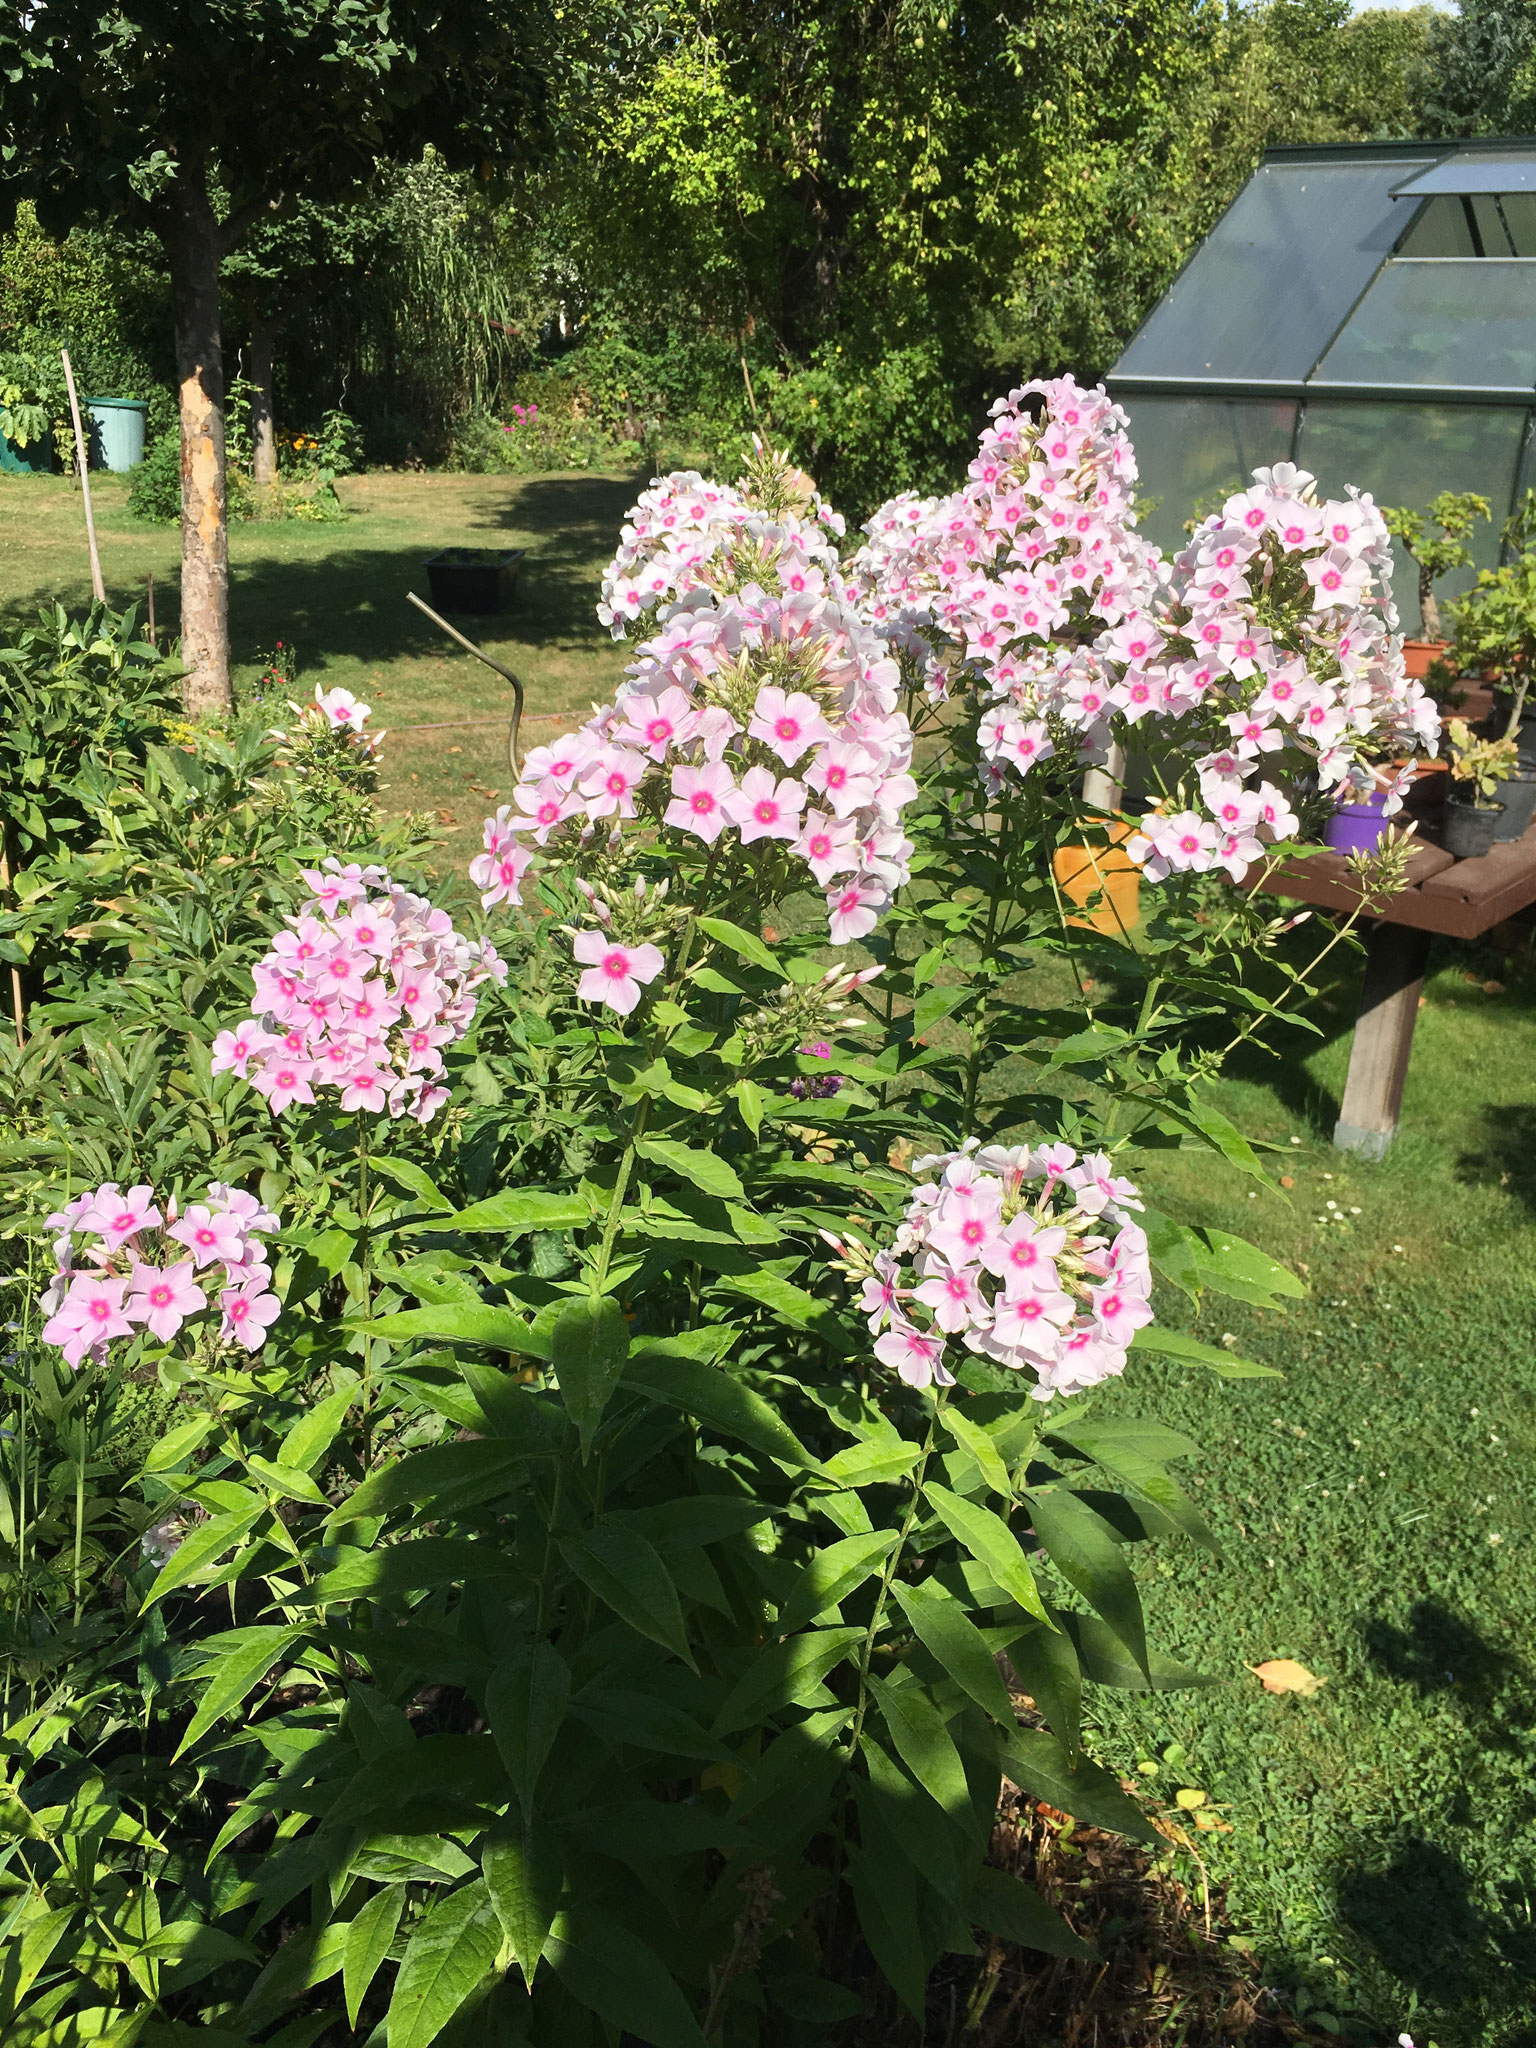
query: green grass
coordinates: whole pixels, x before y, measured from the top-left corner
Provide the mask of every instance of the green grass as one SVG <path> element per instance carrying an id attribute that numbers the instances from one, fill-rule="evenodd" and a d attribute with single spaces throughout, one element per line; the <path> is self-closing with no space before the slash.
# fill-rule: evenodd
<path id="1" fill-rule="evenodd" d="M 1128 1769 L 1180 1742 L 1187 1756 L 1151 1781 L 1170 1798 L 1181 1783 L 1204 1789 L 1230 1831 L 1196 1838 L 1233 1926 L 1254 1944 L 1267 1984 L 1374 2048 L 1408 2027 L 1421 2048 L 1536 2048 L 1536 1939 L 1528 1896 L 1536 1879 L 1536 1547 L 1536 977 L 1491 953 L 1445 944 L 1427 992 L 1397 1146 L 1381 1168 L 1344 1163 L 1328 1144 L 1345 1070 L 1359 970 L 1344 960 L 1322 1040 L 1291 1036 L 1282 1062 L 1251 1054 L 1220 1088 L 1221 1103 L 1294 1186 L 1261 1190 L 1208 1154 L 1164 1154 L 1145 1177 L 1160 1203 L 1188 1221 L 1233 1228 L 1296 1267 L 1312 1295 L 1284 1318 L 1213 1297 L 1197 1318 L 1176 1296 L 1160 1310 L 1283 1370 L 1283 1380 L 1232 1383 L 1139 1360 L 1108 1402 L 1184 1428 L 1201 1446 L 1190 1481 L 1227 1550 L 1219 1565 L 1187 1549 L 1157 1554 L 1145 1586 L 1156 1639 L 1219 1681 L 1204 1691 L 1108 1701 L 1101 1736 Z M 494 676 L 448 645 L 404 601 L 426 555 L 450 542 L 530 547 L 516 609 L 486 626 L 485 645 L 525 677 L 535 736 L 611 692 L 623 660 L 590 609 L 634 480 L 586 476 L 516 479 L 381 474 L 343 483 L 358 516 L 341 526 L 244 526 L 233 532 L 232 632 L 241 676 L 278 637 L 297 644 L 306 678 L 358 690 L 389 729 L 386 801 L 441 814 L 445 873 L 463 865 L 485 809 L 508 794 L 503 725 L 412 733 L 435 720 L 504 717 L 510 695 Z M 56 594 L 75 605 L 88 596 L 78 498 L 63 480 L 0 478 L 0 607 L 13 616 Z M 113 602 L 128 602 L 154 572 L 162 621 L 175 585 L 176 532 L 131 519 L 120 479 L 97 480 L 105 573 Z M 1268 1696 L 1246 1666 L 1291 1656 L 1328 1681 L 1312 1699 Z"/>
<path id="2" fill-rule="evenodd" d="M 1310 1283 L 1310 1298 L 1285 1317 L 1210 1297 L 1196 1320 L 1176 1296 L 1161 1312 L 1284 1372 L 1283 1380 L 1229 1382 L 1138 1362 L 1113 1405 L 1185 1429 L 1202 1447 L 1185 1469 L 1226 1550 L 1225 1563 L 1171 1550 L 1151 1566 L 1145 1587 L 1155 1639 L 1219 1681 L 1206 1691 L 1113 1700 L 1102 1730 L 1125 1768 L 1180 1742 L 1188 1757 L 1152 1781 L 1169 1799 L 1181 1784 L 1205 1790 L 1232 1831 L 1196 1837 L 1236 1928 L 1255 1942 L 1267 1982 L 1373 2044 L 1408 2029 L 1422 2048 L 1513 2048 L 1536 2041 L 1536 1688 L 1530 1620 L 1536 1605 L 1536 1032 L 1532 979 L 1489 954 L 1446 944 L 1426 993 L 1398 1143 L 1382 1167 L 1348 1164 L 1327 1143 L 1348 1058 L 1352 979 L 1345 978 L 1324 1045 L 1267 1069 L 1257 1061 L 1221 1089 L 1222 1104 L 1295 1184 L 1265 1192 L 1207 1157 L 1172 1155 L 1145 1180 L 1184 1220 L 1235 1229 L 1286 1260 Z M 1290 1656 L 1328 1681 L 1312 1698 L 1270 1696 L 1245 1666 Z M 1496 975 L 1507 992 L 1486 996 L 1476 984 Z"/>
<path id="3" fill-rule="evenodd" d="M 426 811 L 446 833 L 439 865 L 459 868 L 479 846 L 481 817 L 511 795 L 505 738 L 513 694 L 501 678 L 447 641 L 406 599 L 408 589 L 430 599 L 423 560 L 445 545 L 504 546 L 528 549 L 512 607 L 498 617 L 453 622 L 521 677 L 527 691 L 526 738 L 549 738 L 614 691 L 624 655 L 593 614 L 599 579 L 639 485 L 635 477 L 580 473 L 517 478 L 378 472 L 341 481 L 340 494 L 354 515 L 342 523 L 239 523 L 231 529 L 231 635 L 237 687 L 258 675 L 256 658 L 280 639 L 297 648 L 305 694 L 316 681 L 353 690 L 374 706 L 374 724 L 389 729 L 383 781 L 386 804 Z M 80 497 L 67 478 L 0 475 L 0 616 L 15 622 L 55 596 L 71 608 L 88 604 L 90 589 Z M 154 575 L 157 623 L 177 629 L 178 529 L 143 521 L 128 513 L 126 478 L 102 474 L 92 480 L 105 584 L 112 604 L 144 603 L 148 575 Z M 411 730 L 460 719 L 486 721 L 449 730 Z"/>

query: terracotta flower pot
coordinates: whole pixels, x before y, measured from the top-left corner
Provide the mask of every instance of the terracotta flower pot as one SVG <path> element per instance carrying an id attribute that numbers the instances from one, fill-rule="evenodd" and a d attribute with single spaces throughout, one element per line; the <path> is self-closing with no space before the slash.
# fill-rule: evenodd
<path id="1" fill-rule="evenodd" d="M 1423 680 L 1433 662 L 1447 654 L 1452 644 L 1448 641 L 1434 641 L 1407 639 L 1403 647 L 1405 671 L 1409 678 Z"/>

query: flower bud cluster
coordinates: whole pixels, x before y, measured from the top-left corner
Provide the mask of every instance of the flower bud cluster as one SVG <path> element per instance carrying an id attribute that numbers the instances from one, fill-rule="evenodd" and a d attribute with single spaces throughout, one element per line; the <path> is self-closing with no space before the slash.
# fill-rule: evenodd
<path id="1" fill-rule="evenodd" d="M 910 769 L 913 733 L 898 703 L 898 666 L 858 617 L 822 588 L 790 588 L 787 556 L 778 562 L 774 591 L 752 584 L 731 595 L 696 588 L 669 609 L 658 636 L 641 645 L 617 697 L 576 732 L 529 752 L 513 801 L 485 823 L 484 852 L 469 869 L 485 907 L 521 901 L 521 883 L 540 848 L 547 860 L 570 858 L 595 845 L 616 845 L 633 819 L 715 845 L 726 832 L 766 857 L 778 845 L 826 891 L 830 936 L 838 945 L 867 935 L 908 871 L 912 847 L 901 828 L 902 809 L 917 793 Z"/>
<path id="2" fill-rule="evenodd" d="M 386 733 L 366 734 L 363 729 L 373 707 L 359 701 L 352 693 L 339 686 L 327 691 L 317 683 L 312 703 L 302 705 L 290 700 L 289 706 L 302 733 L 311 738 L 330 736 L 346 741 L 360 757 L 371 759 L 377 756 Z M 274 729 L 271 737 L 288 742 L 290 734 Z"/>
<path id="3" fill-rule="evenodd" d="M 960 1151 L 914 1161 L 914 1173 L 935 1172 L 938 1177 L 917 1187 L 890 1248 L 875 1251 L 852 1240 L 838 1244 L 843 1269 L 861 1284 L 859 1305 L 875 1338 L 874 1354 L 910 1386 L 950 1385 L 950 1342 L 1033 1378 L 1032 1397 L 1041 1401 L 1082 1390 L 1123 1372 L 1134 1331 L 1152 1321 L 1150 1264 L 1145 1234 L 1128 1212 L 1141 1207 L 1134 1184 L 1115 1175 L 1105 1153 L 1080 1157 L 1066 1144 L 980 1148 L 971 1139 Z"/>
<path id="4" fill-rule="evenodd" d="M 604 573 L 598 616 L 618 639 L 645 623 L 647 615 L 700 588 L 732 593 L 751 583 L 778 581 L 787 590 L 840 592 L 837 546 L 845 531 L 845 521 L 824 502 L 808 479 L 754 440 L 754 462 L 735 487 L 705 479 L 696 471 L 673 472 L 654 481 L 629 512 L 616 554 Z"/>
<path id="5" fill-rule="evenodd" d="M 76 1198 L 46 1220 L 55 1237 L 56 1274 L 39 1299 L 44 1341 L 59 1347 L 70 1367 L 104 1362 L 111 1341 L 144 1331 L 163 1344 L 172 1341 L 185 1322 L 218 1308 L 220 1341 L 258 1351 L 281 1310 L 261 1236 L 279 1229 L 279 1219 L 250 1194 L 219 1183 L 209 1184 L 204 1201 L 179 1214 L 174 1198 L 161 1211 L 148 1184 L 121 1192 L 117 1183 L 108 1183 Z"/>
<path id="6" fill-rule="evenodd" d="M 833 1052 L 826 1033 L 862 1028 L 865 1018 L 846 1016 L 851 996 L 884 972 L 880 966 L 874 965 L 854 971 L 832 968 L 812 983 L 785 983 L 772 998 L 738 1025 L 744 1065 L 781 1055 L 792 1047 L 807 1057 L 830 1059 Z M 828 1076 L 815 1076 L 791 1083 L 789 1092 L 797 1098 L 837 1093 L 837 1088 L 824 1086 Z"/>
<path id="7" fill-rule="evenodd" d="M 456 931 L 448 914 L 394 883 L 382 868 L 343 864 L 329 856 L 319 869 L 302 872 L 313 896 L 286 924 L 254 971 L 253 1016 L 214 1039 L 212 1070 L 235 1072 L 266 1097 L 274 1113 L 315 1102 L 318 1087 L 338 1090 L 341 1109 L 407 1115 L 424 1124 L 448 1096 L 436 1077 L 444 1070 L 443 1050 L 466 1033 L 478 1007 L 473 991 L 488 979 L 505 982 L 507 969 L 488 943 L 469 941 Z"/>

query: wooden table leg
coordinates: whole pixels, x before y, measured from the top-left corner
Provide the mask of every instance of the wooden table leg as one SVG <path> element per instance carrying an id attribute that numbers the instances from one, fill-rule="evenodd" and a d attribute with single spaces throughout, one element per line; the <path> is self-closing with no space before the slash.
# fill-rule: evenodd
<path id="1" fill-rule="evenodd" d="M 1374 1162 L 1383 1159 L 1395 1134 L 1410 1057 L 1415 1024 L 1429 950 L 1430 934 L 1412 927 L 1378 921 L 1367 943 L 1365 974 L 1346 1085 L 1333 1141 L 1337 1148 Z"/>

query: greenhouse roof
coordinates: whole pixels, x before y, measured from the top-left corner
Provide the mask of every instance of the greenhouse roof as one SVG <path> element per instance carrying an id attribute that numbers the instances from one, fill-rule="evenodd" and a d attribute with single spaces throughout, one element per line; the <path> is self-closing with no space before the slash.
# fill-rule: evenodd
<path id="1" fill-rule="evenodd" d="M 1115 392 L 1295 399 L 1313 395 L 1467 403 L 1530 402 L 1536 391 L 1536 138 L 1487 142 L 1393 143 L 1272 149 L 1140 329 L 1109 376 Z"/>

